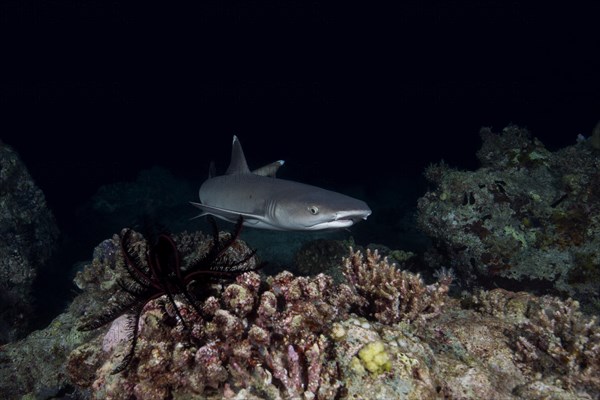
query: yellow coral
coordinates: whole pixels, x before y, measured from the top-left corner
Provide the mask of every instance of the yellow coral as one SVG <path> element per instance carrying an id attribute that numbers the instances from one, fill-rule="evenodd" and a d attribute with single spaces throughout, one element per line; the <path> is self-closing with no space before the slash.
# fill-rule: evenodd
<path id="1" fill-rule="evenodd" d="M 389 355 L 386 351 L 383 342 L 379 341 L 375 341 L 367 344 L 358 352 L 358 356 L 365 369 L 375 375 L 392 370 L 391 369 L 391 361 Z"/>

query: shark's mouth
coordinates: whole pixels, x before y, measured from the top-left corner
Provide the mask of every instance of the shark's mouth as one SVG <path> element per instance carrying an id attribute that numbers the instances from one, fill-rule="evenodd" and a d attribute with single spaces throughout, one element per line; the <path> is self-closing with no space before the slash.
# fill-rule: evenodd
<path id="1" fill-rule="evenodd" d="M 344 219 L 340 220 L 336 220 L 325 222 L 320 223 L 306 227 L 307 230 L 317 230 L 334 229 L 345 228 L 350 226 L 354 224 L 353 220 Z"/>
<path id="2" fill-rule="evenodd" d="M 340 211 L 336 213 L 335 217 L 335 221 L 340 221 L 349 220 L 353 223 L 357 222 L 361 220 L 366 220 L 368 216 L 372 213 L 370 209 L 366 210 L 354 211 Z"/>
<path id="3" fill-rule="evenodd" d="M 358 211 L 340 211 L 335 214 L 334 219 L 318 223 L 306 228 L 310 230 L 333 229 L 346 228 L 361 220 L 365 220 L 371 214 L 371 210 L 362 210 Z"/>

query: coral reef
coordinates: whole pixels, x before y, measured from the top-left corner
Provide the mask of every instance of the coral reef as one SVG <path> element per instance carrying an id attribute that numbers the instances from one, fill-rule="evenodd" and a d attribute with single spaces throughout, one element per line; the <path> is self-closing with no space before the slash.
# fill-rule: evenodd
<path id="1" fill-rule="evenodd" d="M 578 311 L 578 302 L 500 289 L 464 294 L 459 300 L 446 295 L 452 276 L 448 270 L 440 270 L 437 283 L 427 284 L 417 275 L 401 270 L 374 251 L 352 252 L 340 262 L 347 280 L 337 285 L 329 275 L 299 277 L 285 271 L 273 276 L 261 276 L 255 272 L 243 272 L 232 282 L 215 282 L 206 289 L 196 308 L 181 295 L 173 295 L 174 305 L 165 295 L 147 302 L 140 316 L 138 345 L 129 367 L 118 374 L 112 373 L 129 351 L 127 319 L 115 319 L 111 326 L 91 332 L 78 333 L 76 319 L 103 308 L 117 290 L 124 271 L 120 236 L 115 236 L 96 247 L 93 260 L 75 279 L 82 291 L 65 314 L 57 318 L 48 329 L 32 334 L 28 340 L 6 346 L 0 356 L 0 390 L 9 400 L 23 396 L 118 399 L 196 398 L 201 399 L 328 399 L 333 398 L 414 399 L 418 398 L 540 400 L 550 398 L 563 400 L 596 399 L 600 397 L 600 329 L 596 320 Z M 184 265 L 210 250 L 212 240 L 200 233 L 184 233 L 172 236 Z M 237 242 L 231 256 L 235 258 L 249 251 L 243 242 Z"/>
<path id="2" fill-rule="evenodd" d="M 345 261 L 348 284 L 335 285 L 331 277 L 322 274 L 312 277 L 297 277 L 288 272 L 282 272 L 263 281 L 257 273 L 247 272 L 237 277 L 234 283 L 213 285 L 209 296 L 196 307 L 174 296 L 176 305 L 172 306 L 170 301 L 165 295 L 147 303 L 139 321 L 137 347 L 130 368 L 119 374 L 114 374 L 115 365 L 121 365 L 127 344 L 123 332 L 123 321 L 116 320 L 98 345 L 83 345 L 72 353 L 68 362 L 68 370 L 74 383 L 82 387 L 93 388 L 95 398 L 129 398 L 144 393 L 145 398 L 160 398 L 173 395 L 234 396 L 254 396 L 269 398 L 333 398 L 342 393 L 343 387 L 340 366 L 335 357 L 337 343 L 331 336 L 331 322 L 346 320 L 352 308 L 368 316 L 381 314 L 372 311 L 384 307 L 381 298 L 371 292 L 373 285 L 368 276 L 389 280 L 388 290 L 398 297 L 395 303 L 399 306 L 390 313 L 396 321 L 416 319 L 416 313 L 435 315 L 442 306 L 449 282 L 426 286 L 418 276 L 402 273 L 375 252 L 368 251 L 365 258 L 360 252 L 352 253 Z M 382 347 L 382 342 L 376 342 L 351 355 L 360 358 L 372 373 L 389 372 L 394 365 Z M 116 270 L 101 262 L 90 266 L 80 274 L 79 280 L 88 281 L 80 287 L 87 287 L 108 269 Z M 116 242 L 112 246 L 103 243 L 100 248 L 108 252 L 108 257 L 98 254 L 96 258 L 116 264 L 114 254 Z M 190 329 L 185 329 L 180 319 L 185 320 Z M 118 277 L 113 276 L 105 281 L 118 281 Z M 175 237 L 175 243 L 184 242 L 180 237 Z M 382 313 L 382 320 L 388 318 L 388 314 Z M 184 257 L 187 250 L 179 248 Z M 82 370 L 81 364 L 91 367 Z"/>
<path id="3" fill-rule="evenodd" d="M 523 363 L 536 372 L 554 371 L 554 374 L 562 379 L 568 387 L 582 387 L 588 389 L 600 390 L 600 377 L 597 370 L 600 365 L 600 330 L 595 317 L 585 319 L 579 311 L 579 304 L 571 299 L 563 302 L 551 297 L 542 297 L 537 305 L 527 311 L 528 321 L 521 325 L 521 334 L 514 341 L 514 345 Z"/>
<path id="4" fill-rule="evenodd" d="M 433 399 L 441 397 L 438 389 L 439 383 L 432 374 L 433 370 L 434 355 L 429 347 L 416 336 L 411 326 L 405 323 L 390 325 L 368 320 L 362 317 L 353 316 L 333 324 L 332 337 L 335 342 L 335 354 L 343 379 L 344 394 L 342 398 L 383 400 L 392 399 Z"/>
<path id="5" fill-rule="evenodd" d="M 326 321 L 333 319 L 338 310 L 335 306 L 323 301 L 323 297 L 334 297 L 331 279 L 321 275 L 315 278 L 296 278 L 288 273 L 282 273 L 270 279 L 268 290 L 260 291 L 261 279 L 256 273 L 249 272 L 239 276 L 235 283 L 215 289 L 216 293 L 203 302 L 201 316 L 186 303 L 178 303 L 179 310 L 193 328 L 187 333 L 180 324 L 173 323 L 174 315 L 164 298 L 154 300 L 147 305 L 140 323 L 140 335 L 132 368 L 120 374 L 112 374 L 115 364 L 120 363 L 122 348 L 118 342 L 107 359 L 100 364 L 95 376 L 87 381 L 81 375 L 80 365 L 103 359 L 89 353 L 89 346 L 84 346 L 73 353 L 69 360 L 68 368 L 75 381 L 93 387 L 96 398 L 128 398 L 132 396 L 148 398 L 165 398 L 169 395 L 211 395 L 219 396 L 241 391 L 245 393 L 272 398 L 279 396 L 296 397 L 309 392 L 322 398 L 333 398 L 339 389 L 336 365 L 329 360 L 331 345 L 322 335 L 327 325 Z M 281 310 L 278 303 L 286 305 Z"/>
<path id="6" fill-rule="evenodd" d="M 58 230 L 54 217 L 47 207 L 43 194 L 33 181 L 27 170 L 14 150 L 0 141 L 0 343 L 5 343 L 22 337 L 27 333 L 32 315 L 32 284 L 55 250 L 58 237 Z"/>
<path id="7" fill-rule="evenodd" d="M 434 241 L 426 257 L 432 266 L 447 265 L 453 268 L 464 284 L 493 284 L 512 289 L 518 288 L 547 293 L 558 293 L 584 301 L 589 308 L 600 294 L 600 157 L 587 140 L 554 152 L 549 151 L 525 130 L 510 126 L 498 134 L 482 128 L 483 144 L 477 155 L 482 164 L 481 168 L 473 172 L 453 170 L 443 163 L 429 167 L 424 175 L 436 186 L 419 200 L 419 225 Z"/>

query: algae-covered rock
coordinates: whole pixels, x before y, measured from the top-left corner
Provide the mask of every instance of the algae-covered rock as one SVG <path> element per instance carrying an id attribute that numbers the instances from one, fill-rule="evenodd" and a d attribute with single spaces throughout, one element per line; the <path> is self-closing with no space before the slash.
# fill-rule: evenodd
<path id="1" fill-rule="evenodd" d="M 542 293 L 560 293 L 583 301 L 590 308 L 600 295 L 600 159 L 597 152 L 586 140 L 554 152 L 548 151 L 539 140 L 532 138 L 526 130 L 511 126 L 497 134 L 488 129 L 481 129 L 483 144 L 477 154 L 482 167 L 475 171 L 461 171 L 452 169 L 443 163 L 429 167 L 424 175 L 435 185 L 418 201 L 419 225 L 434 241 L 426 257 L 434 267 L 441 263 L 453 268 L 465 284 L 493 284 L 508 288 L 522 288 Z"/>

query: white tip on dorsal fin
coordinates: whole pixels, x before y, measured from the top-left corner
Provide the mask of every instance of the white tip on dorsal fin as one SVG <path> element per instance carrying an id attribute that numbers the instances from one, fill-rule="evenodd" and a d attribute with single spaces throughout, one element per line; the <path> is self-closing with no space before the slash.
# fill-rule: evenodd
<path id="1" fill-rule="evenodd" d="M 237 137 L 234 134 L 233 138 L 231 159 L 230 164 L 225 174 L 250 173 L 241 145 Z"/>
<path id="2" fill-rule="evenodd" d="M 263 176 L 274 177 L 275 177 L 277 170 L 286 162 L 283 160 L 279 160 L 274 162 L 257 169 L 252 171 L 252 173 Z"/>

